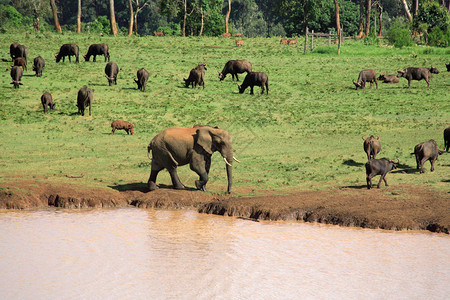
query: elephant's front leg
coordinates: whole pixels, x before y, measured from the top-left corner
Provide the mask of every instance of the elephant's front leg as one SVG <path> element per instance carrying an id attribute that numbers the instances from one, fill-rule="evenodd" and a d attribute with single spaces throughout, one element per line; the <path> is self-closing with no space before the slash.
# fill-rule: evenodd
<path id="1" fill-rule="evenodd" d="M 198 178 L 200 179 L 195 181 L 196 188 L 199 190 L 205 191 L 206 193 L 206 184 L 208 181 L 208 176 L 210 168 L 211 162 L 211 156 L 209 155 L 197 155 L 199 156 L 194 156 L 191 162 L 190 166 L 191 170 L 192 170 L 198 174 L 200 178 Z"/>

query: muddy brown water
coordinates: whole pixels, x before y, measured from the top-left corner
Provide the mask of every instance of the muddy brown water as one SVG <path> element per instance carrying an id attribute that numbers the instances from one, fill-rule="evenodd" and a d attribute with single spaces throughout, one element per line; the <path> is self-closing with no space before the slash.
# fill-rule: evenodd
<path id="1" fill-rule="evenodd" d="M 0 212 L 0 298 L 5 299 L 258 299 L 448 299 L 450 292 L 448 281 L 450 277 L 450 239 L 447 235 L 418 232 L 396 232 L 343 228 L 333 226 L 283 222 L 256 222 L 235 218 L 201 214 L 188 210 L 150 210 L 131 208 L 119 209 L 10 211 Z"/>

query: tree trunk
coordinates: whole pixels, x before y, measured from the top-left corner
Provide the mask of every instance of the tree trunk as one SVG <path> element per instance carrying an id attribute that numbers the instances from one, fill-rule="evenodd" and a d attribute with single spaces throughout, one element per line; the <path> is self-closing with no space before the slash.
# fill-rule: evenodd
<path id="1" fill-rule="evenodd" d="M 114 0 L 110 0 L 110 15 L 111 33 L 115 36 L 117 36 L 118 35 L 116 22 L 115 18 L 114 7 Z"/>
<path id="2" fill-rule="evenodd" d="M 360 0 L 360 17 L 358 33 L 357 38 L 363 38 L 364 36 L 364 17 L 364 6 L 365 0 Z"/>
<path id="3" fill-rule="evenodd" d="M 408 6 L 406 2 L 406 0 L 401 0 L 403 4 L 404 9 L 407 17 L 410 22 L 412 22 L 412 17 L 409 10 Z"/>
<path id="4" fill-rule="evenodd" d="M 77 33 L 81 33 L 81 0 L 78 0 L 78 4 L 77 19 Z"/>
<path id="5" fill-rule="evenodd" d="M 340 26 L 339 6 L 339 2 L 338 0 L 334 0 L 335 6 L 336 22 L 336 27 L 338 36 L 340 36 L 341 27 Z M 338 55 L 340 55 L 340 48 L 338 48 Z"/>
<path id="6" fill-rule="evenodd" d="M 199 36 L 202 36 L 204 25 L 204 16 L 203 9 L 201 6 L 201 26 L 199 34 Z"/>
<path id="7" fill-rule="evenodd" d="M 365 32 L 365 36 L 369 36 L 370 32 L 370 24 L 371 6 L 371 0 L 366 0 L 366 23 Z"/>
<path id="8" fill-rule="evenodd" d="M 62 30 L 60 25 L 59 22 L 57 14 L 57 9 L 56 5 L 55 0 L 50 0 L 50 3 L 54 19 L 55 24 L 55 28 L 57 32 L 62 33 Z"/>
<path id="9" fill-rule="evenodd" d="M 132 2 L 132 0 L 129 0 L 130 14 L 129 28 L 128 33 L 128 37 L 130 37 L 133 33 L 134 17 Z"/>
<path id="10" fill-rule="evenodd" d="M 225 18 L 225 33 L 229 33 L 229 19 L 231 11 L 231 0 L 228 0 L 228 10 L 227 14 Z"/>
<path id="11" fill-rule="evenodd" d="M 383 7 L 378 3 L 377 4 L 379 11 L 379 24 L 380 22 L 379 28 L 378 37 L 381 37 L 382 35 L 382 31 L 383 27 L 382 18 Z"/>
<path id="12" fill-rule="evenodd" d="M 183 25 L 182 36 L 185 37 L 186 35 L 186 26 L 187 10 L 187 0 L 184 0 L 184 12 Z"/>
<path id="13" fill-rule="evenodd" d="M 412 13 L 414 16 L 417 15 L 418 11 L 419 4 L 419 0 L 413 0 L 412 3 L 412 9 L 411 7 Z"/>

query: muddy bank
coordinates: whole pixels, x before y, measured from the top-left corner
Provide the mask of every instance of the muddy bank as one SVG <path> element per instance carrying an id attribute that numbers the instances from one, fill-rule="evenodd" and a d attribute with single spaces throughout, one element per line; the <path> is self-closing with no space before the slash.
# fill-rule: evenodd
<path id="1" fill-rule="evenodd" d="M 196 191 L 181 191 L 163 188 L 147 194 L 144 184 L 138 183 L 129 185 L 126 190 L 118 190 L 113 187 L 91 190 L 72 185 L 57 185 L 45 182 L 16 181 L 0 185 L 0 209 L 29 209 L 55 207 L 72 209 L 135 206 L 141 208 L 195 209 L 202 213 L 214 214 L 247 218 L 258 220 L 280 220 L 314 222 L 368 228 L 378 228 L 392 230 L 425 230 L 448 233 L 450 226 L 450 196 L 446 193 L 423 187 L 418 188 L 407 186 L 368 190 L 360 187 L 350 188 L 339 188 L 323 191 L 299 191 L 286 195 L 272 195 L 260 197 L 237 197 L 209 194 Z"/>

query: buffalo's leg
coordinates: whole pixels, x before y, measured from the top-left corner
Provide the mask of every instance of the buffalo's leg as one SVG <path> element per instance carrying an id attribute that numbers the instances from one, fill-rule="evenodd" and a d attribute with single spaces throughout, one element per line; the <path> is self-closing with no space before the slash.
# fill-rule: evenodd
<path id="1" fill-rule="evenodd" d="M 239 81 L 237 72 L 235 75 L 236 77 L 236 81 Z"/>
<path id="2" fill-rule="evenodd" d="M 254 86 L 250 86 L 251 90 L 250 94 L 253 95 L 254 93 L 253 88 L 254 90 Z"/>
<path id="3" fill-rule="evenodd" d="M 171 177 L 172 182 L 174 189 L 185 189 L 185 187 L 181 182 L 177 174 L 177 170 L 176 167 L 175 167 L 168 170 Z"/>
<path id="4" fill-rule="evenodd" d="M 436 159 L 430 159 L 431 167 L 431 172 L 435 171 L 434 170 L 434 163 Z"/>
<path id="5" fill-rule="evenodd" d="M 96 62 L 96 55 L 94 55 L 93 58 L 93 62 Z"/>
<path id="6" fill-rule="evenodd" d="M 376 85 L 376 89 L 378 89 L 378 84 L 376 79 L 375 77 L 375 81 L 374 79 Z"/>
<path id="7" fill-rule="evenodd" d="M 377 183 L 377 188 L 381 188 L 380 187 L 383 180 L 386 180 L 384 179 L 386 174 L 382 174 L 380 178 L 378 185 Z"/>
<path id="8" fill-rule="evenodd" d="M 411 81 L 412 80 L 408 79 L 408 88 L 410 88 Z"/>
<path id="9" fill-rule="evenodd" d="M 428 87 L 430 87 L 430 83 L 429 79 L 426 79 L 426 81 L 428 85 Z"/>
<path id="10" fill-rule="evenodd" d="M 424 173 L 423 168 L 424 165 L 427 160 L 427 158 L 423 158 L 420 162 L 420 173 Z"/>
<path id="11" fill-rule="evenodd" d="M 261 88 L 262 89 L 261 93 L 263 96 L 264 92 L 264 85 L 262 85 Z"/>
<path id="12" fill-rule="evenodd" d="M 373 85 L 373 81 L 370 81 L 370 85 L 369 89 L 371 89 Z"/>
<path id="13" fill-rule="evenodd" d="M 367 188 L 370 189 L 371 189 L 372 185 L 372 181 L 371 179 L 375 176 L 371 173 L 369 174 L 368 174 L 366 179 L 367 183 Z"/>

